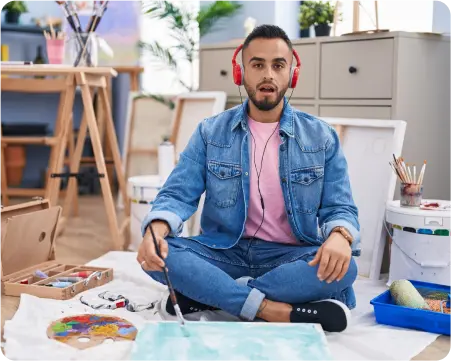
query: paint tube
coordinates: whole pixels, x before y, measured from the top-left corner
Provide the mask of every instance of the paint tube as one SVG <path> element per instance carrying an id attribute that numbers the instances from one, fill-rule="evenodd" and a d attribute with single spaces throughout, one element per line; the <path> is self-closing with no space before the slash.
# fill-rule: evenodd
<path id="1" fill-rule="evenodd" d="M 79 277 L 86 278 L 91 275 L 94 271 L 81 271 L 77 272 L 74 272 L 68 275 L 70 277 Z"/>
<path id="2" fill-rule="evenodd" d="M 83 299 L 83 296 L 80 297 L 80 302 L 94 309 L 110 309 L 125 308 L 131 312 L 140 312 L 146 310 L 150 310 L 154 308 L 156 304 L 156 301 L 145 304 L 140 305 L 130 301 L 130 300 L 122 295 L 118 294 L 114 294 L 108 291 L 106 291 L 98 295 L 99 299 L 100 298 L 114 303 L 111 304 L 92 304 Z"/>
<path id="3" fill-rule="evenodd" d="M 45 273 L 39 270 L 36 270 L 34 274 L 35 274 L 36 277 L 46 279 L 44 278 L 48 278 L 48 275 Z"/>
<path id="4" fill-rule="evenodd" d="M 49 287 L 64 288 L 73 285 L 73 283 L 71 282 L 52 282 L 44 285 Z"/>
<path id="5" fill-rule="evenodd" d="M 75 283 L 84 280 L 84 278 L 82 277 L 60 277 L 56 279 L 56 281 L 63 282 L 68 282 Z"/>
<path id="6" fill-rule="evenodd" d="M 81 303 L 90 307 L 97 310 L 98 309 L 112 309 L 122 308 L 126 307 L 128 300 L 123 299 L 119 300 L 112 304 L 92 304 L 88 302 L 81 295 L 80 299 Z"/>

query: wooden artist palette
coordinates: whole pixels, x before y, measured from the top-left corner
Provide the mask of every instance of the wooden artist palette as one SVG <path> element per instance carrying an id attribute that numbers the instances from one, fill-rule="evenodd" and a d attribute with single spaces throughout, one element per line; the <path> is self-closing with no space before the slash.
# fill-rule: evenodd
<path id="1" fill-rule="evenodd" d="M 136 327 L 131 323 L 124 319 L 118 317 L 98 314 L 82 314 L 78 315 L 65 317 L 51 323 L 47 330 L 47 336 L 51 339 L 64 343 L 79 349 L 84 349 L 102 344 L 105 340 L 122 341 L 127 340 L 131 341 L 135 340 L 137 333 Z"/>

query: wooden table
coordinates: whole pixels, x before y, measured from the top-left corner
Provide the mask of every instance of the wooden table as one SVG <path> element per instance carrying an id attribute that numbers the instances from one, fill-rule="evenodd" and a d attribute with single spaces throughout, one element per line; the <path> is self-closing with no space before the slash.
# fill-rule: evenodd
<path id="1" fill-rule="evenodd" d="M 119 230 L 116 213 L 106 167 L 96 115 L 93 106 L 93 95 L 96 91 L 104 113 L 106 137 L 108 145 L 111 150 L 114 165 L 120 189 L 123 199 L 127 199 L 126 183 L 123 173 L 121 161 L 107 89 L 108 79 L 118 74 L 112 67 L 75 67 L 63 65 L 10 65 L 1 67 L 1 74 L 9 76 L 2 79 L 2 90 L 5 82 L 8 89 L 12 89 L 20 83 L 27 82 L 31 88 L 36 88 L 37 81 L 36 76 L 53 77 L 53 86 L 61 92 L 60 104 L 53 137 L 45 137 L 51 139 L 51 149 L 45 195 L 52 205 L 57 205 L 59 198 L 61 178 L 70 177 L 64 205 L 65 210 L 70 208 L 77 191 L 76 177 L 78 173 L 84 144 L 87 132 L 89 130 L 96 165 L 100 182 L 114 250 L 119 250 L 123 248 L 123 240 Z M 78 86 L 81 90 L 82 100 L 84 110 L 76 145 L 70 161 L 70 170 L 69 174 L 62 173 L 66 150 L 67 135 L 72 124 L 71 117 L 74 102 L 75 90 Z M 129 202 L 125 202 L 125 213 L 129 215 Z"/>

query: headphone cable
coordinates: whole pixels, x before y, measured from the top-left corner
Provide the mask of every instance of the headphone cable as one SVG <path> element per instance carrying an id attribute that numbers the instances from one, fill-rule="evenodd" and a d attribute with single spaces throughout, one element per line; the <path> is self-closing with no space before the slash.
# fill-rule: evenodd
<path id="1" fill-rule="evenodd" d="M 260 200 L 262 209 L 262 218 L 261 222 L 259 226 L 252 237 L 251 240 L 255 239 L 256 235 L 261 228 L 264 222 L 265 214 L 265 206 L 263 196 L 260 187 L 260 177 L 262 170 L 264 155 L 266 151 L 267 146 L 270 140 L 279 126 L 279 124 L 277 124 L 270 136 L 266 142 L 263 150 L 262 155 L 260 167 L 260 172 L 258 171 L 256 161 L 256 142 L 255 138 L 252 133 L 249 126 L 249 133 L 250 133 L 253 140 L 254 146 L 253 154 L 254 162 L 254 166 L 256 171 L 257 177 L 257 183 L 258 191 L 260 196 Z M 244 106 L 240 89 L 240 87 L 238 87 L 239 92 L 242 106 Z"/>

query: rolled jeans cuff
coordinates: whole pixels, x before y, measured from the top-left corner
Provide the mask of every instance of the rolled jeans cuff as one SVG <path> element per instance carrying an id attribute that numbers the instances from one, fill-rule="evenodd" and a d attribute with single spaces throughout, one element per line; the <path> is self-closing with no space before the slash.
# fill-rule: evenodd
<path id="1" fill-rule="evenodd" d="M 249 294 L 242 308 L 240 315 L 241 318 L 245 320 L 250 321 L 254 320 L 255 317 L 262 302 L 265 298 L 265 294 L 264 294 L 260 291 L 254 288 L 253 288 Z"/>

